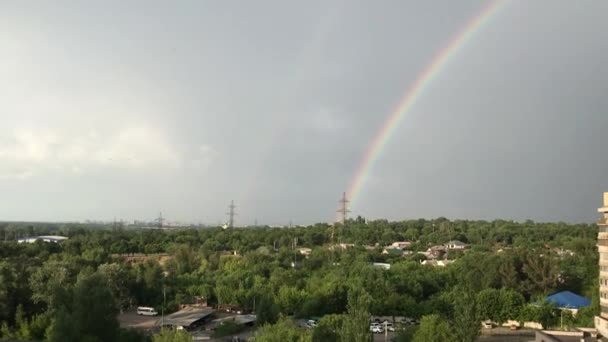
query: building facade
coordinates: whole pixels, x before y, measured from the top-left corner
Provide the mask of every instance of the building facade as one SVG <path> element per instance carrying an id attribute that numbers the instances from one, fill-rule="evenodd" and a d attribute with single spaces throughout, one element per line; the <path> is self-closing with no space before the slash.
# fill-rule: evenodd
<path id="1" fill-rule="evenodd" d="M 596 328 L 602 336 L 608 336 L 608 192 L 605 192 L 603 198 L 603 206 L 598 209 L 601 216 L 597 223 L 598 229 L 598 241 L 597 245 L 599 254 L 599 280 L 600 302 L 600 316 L 596 316 L 595 323 Z"/>

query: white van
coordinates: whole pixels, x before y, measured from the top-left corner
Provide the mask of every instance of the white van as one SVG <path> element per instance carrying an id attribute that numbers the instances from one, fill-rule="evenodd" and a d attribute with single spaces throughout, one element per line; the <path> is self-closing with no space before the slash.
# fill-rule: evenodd
<path id="1" fill-rule="evenodd" d="M 157 316 L 158 314 L 154 308 L 148 307 L 138 307 L 137 309 L 137 313 L 138 315 L 151 316 Z"/>

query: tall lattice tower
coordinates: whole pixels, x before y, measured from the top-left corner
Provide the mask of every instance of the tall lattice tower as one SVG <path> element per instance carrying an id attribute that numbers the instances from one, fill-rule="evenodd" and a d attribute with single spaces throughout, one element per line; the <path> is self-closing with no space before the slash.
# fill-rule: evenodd
<path id="1" fill-rule="evenodd" d="M 156 225 L 157 223 L 158 228 L 163 228 L 163 225 L 166 220 L 164 218 L 163 219 L 162 212 L 160 212 L 158 218 L 155 219 Z"/>
<path id="2" fill-rule="evenodd" d="M 340 205 L 340 209 L 337 210 L 338 214 L 339 212 L 341 216 L 341 222 L 344 226 L 347 218 L 347 214 L 351 211 L 348 209 L 348 203 L 351 202 L 347 199 L 345 191 L 342 197 L 340 201 L 339 200 Z"/>
<path id="3" fill-rule="evenodd" d="M 597 221 L 598 231 L 598 241 L 597 245 L 599 253 L 599 280 L 600 302 L 600 316 L 595 316 L 595 324 L 597 331 L 604 336 L 608 336 L 608 192 L 605 192 L 603 198 L 603 206 L 598 209 L 598 212 L 603 216 Z"/>
<path id="4" fill-rule="evenodd" d="M 229 218 L 228 228 L 234 228 L 234 218 L 236 214 L 235 211 L 236 206 L 234 205 L 234 201 L 232 200 L 228 208 L 229 208 L 229 210 L 227 214 Z"/>

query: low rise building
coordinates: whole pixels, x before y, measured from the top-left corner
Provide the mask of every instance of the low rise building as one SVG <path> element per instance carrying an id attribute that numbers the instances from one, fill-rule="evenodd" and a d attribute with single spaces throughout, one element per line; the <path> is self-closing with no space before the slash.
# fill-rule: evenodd
<path id="1" fill-rule="evenodd" d="M 445 255 L 446 251 L 444 246 L 433 246 L 429 248 L 428 248 L 426 252 L 422 253 L 427 259 L 433 260 L 442 258 Z"/>
<path id="2" fill-rule="evenodd" d="M 211 317 L 215 311 L 211 308 L 207 307 L 202 308 L 188 307 L 166 316 L 158 320 L 158 325 L 163 326 L 171 326 L 179 329 L 192 330 L 205 324 L 210 321 Z"/>
<path id="3" fill-rule="evenodd" d="M 588 342 L 605 341 L 595 334 L 586 330 L 582 329 L 578 329 L 574 331 L 562 331 L 540 330 L 535 331 L 535 338 L 534 342 Z"/>
<path id="4" fill-rule="evenodd" d="M 371 264 L 375 267 L 381 268 L 386 270 L 390 270 L 391 266 L 390 264 L 386 263 L 373 262 L 375 263 Z"/>
<path id="5" fill-rule="evenodd" d="M 469 245 L 461 241 L 457 240 L 453 240 L 451 241 L 450 241 L 445 244 L 445 248 L 449 250 L 461 250 L 465 249 L 469 247 Z"/>
<path id="6" fill-rule="evenodd" d="M 580 308 L 591 306 L 591 302 L 589 299 L 574 293 L 570 291 L 562 291 L 548 296 L 546 299 L 546 302 L 554 304 L 558 309 L 571 311 L 575 316 Z"/>
<path id="7" fill-rule="evenodd" d="M 424 260 L 420 263 L 423 265 L 428 265 L 438 267 L 444 267 L 449 265 L 453 263 L 455 261 L 453 260 Z"/>
<path id="8" fill-rule="evenodd" d="M 391 244 L 391 247 L 396 248 L 402 249 L 409 248 L 412 244 L 412 242 L 406 241 L 396 241 Z"/>
<path id="9" fill-rule="evenodd" d="M 307 257 L 311 255 L 313 249 L 309 248 L 301 247 L 303 248 L 298 248 L 299 253 L 302 255 Z"/>
<path id="10" fill-rule="evenodd" d="M 42 241 L 50 243 L 58 243 L 69 239 L 67 237 L 55 235 L 44 235 L 46 236 L 41 236 L 31 237 L 19 239 L 16 241 L 19 243 L 34 243 L 37 241 Z"/>
<path id="11" fill-rule="evenodd" d="M 383 249 L 382 254 L 386 255 L 395 256 L 402 256 L 403 254 L 403 250 L 399 248 L 389 247 Z"/>

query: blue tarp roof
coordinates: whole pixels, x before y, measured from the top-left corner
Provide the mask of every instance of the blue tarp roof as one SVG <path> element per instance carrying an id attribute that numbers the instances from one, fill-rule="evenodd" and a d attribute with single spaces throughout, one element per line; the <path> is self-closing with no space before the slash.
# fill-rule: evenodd
<path id="1" fill-rule="evenodd" d="M 578 308 L 589 306 L 592 302 L 586 298 L 569 291 L 563 291 L 551 295 L 546 298 L 546 302 L 553 303 L 559 308 L 580 309 Z"/>

